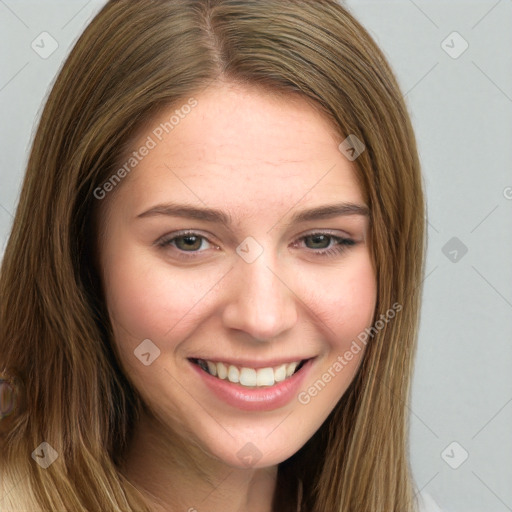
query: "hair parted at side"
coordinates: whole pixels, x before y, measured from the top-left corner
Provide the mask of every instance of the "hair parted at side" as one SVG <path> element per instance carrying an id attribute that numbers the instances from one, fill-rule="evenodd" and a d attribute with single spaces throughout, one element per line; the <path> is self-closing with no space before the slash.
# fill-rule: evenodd
<path id="1" fill-rule="evenodd" d="M 96 256 L 98 200 L 93 192 L 111 177 L 134 131 L 162 108 L 199 94 L 213 82 L 223 80 L 306 97 L 330 118 L 342 137 L 355 134 L 367 147 L 354 163 L 370 212 L 370 244 L 377 277 L 376 319 L 396 303 L 402 306 L 400 313 L 370 340 L 355 380 L 320 429 L 298 453 L 280 464 L 273 509 L 280 512 L 409 512 L 416 508 L 408 459 L 407 406 L 416 342 L 424 258 L 424 206 L 419 161 L 412 127 L 399 87 L 381 51 L 363 27 L 336 0 L 110 0 L 88 26 L 61 69 L 46 104 L 34 140 L 13 225 L 2 264 L 0 278 L 0 371 L 13 373 L 22 385 L 10 388 L 19 392 L 15 410 L 0 420 L 0 509 L 10 511 L 137 512 L 150 510 L 118 467 L 141 407 L 141 399 L 120 370 L 97 268 Z M 49 443 L 60 455 L 48 469 L 42 469 L 30 455 L 43 442 Z"/>

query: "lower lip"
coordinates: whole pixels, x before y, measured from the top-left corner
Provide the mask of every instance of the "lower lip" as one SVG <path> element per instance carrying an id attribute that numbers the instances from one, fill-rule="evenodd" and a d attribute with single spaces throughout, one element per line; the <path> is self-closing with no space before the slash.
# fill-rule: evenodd
<path id="1" fill-rule="evenodd" d="M 304 364 L 300 370 L 290 377 L 283 381 L 275 385 L 266 387 L 250 388 L 226 380 L 222 380 L 207 373 L 196 364 L 189 362 L 209 389 L 219 398 L 228 404 L 239 409 L 249 411 L 270 411 L 284 406 L 297 396 L 302 383 L 309 371 L 313 363 L 314 359 L 310 359 Z"/>

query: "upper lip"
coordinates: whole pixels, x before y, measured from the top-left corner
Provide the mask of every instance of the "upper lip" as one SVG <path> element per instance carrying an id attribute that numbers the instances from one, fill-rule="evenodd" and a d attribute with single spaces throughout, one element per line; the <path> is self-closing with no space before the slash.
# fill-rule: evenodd
<path id="1" fill-rule="evenodd" d="M 197 360 L 210 361 L 216 363 L 222 362 L 222 363 L 239 367 L 245 367 L 257 369 L 263 368 L 281 366 L 279 365 L 295 362 L 299 362 L 311 359 L 316 356 L 303 356 L 280 358 L 264 361 L 252 359 L 234 359 L 203 356 L 205 357 L 190 357 L 189 360 L 193 361 Z"/>

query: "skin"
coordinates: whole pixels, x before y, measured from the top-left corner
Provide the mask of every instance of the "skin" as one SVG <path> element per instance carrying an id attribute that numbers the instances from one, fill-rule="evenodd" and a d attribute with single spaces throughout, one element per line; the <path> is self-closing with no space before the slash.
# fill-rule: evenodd
<path id="1" fill-rule="evenodd" d="M 278 465 L 300 449 L 324 421 L 352 381 L 361 361 L 364 348 L 305 405 L 296 399 L 270 412 L 242 411 L 216 398 L 188 362 L 190 357 L 221 360 L 245 357 L 262 362 L 281 357 L 291 362 L 306 356 L 316 358 L 301 391 L 308 390 L 346 352 L 358 334 L 371 324 L 376 302 L 376 279 L 367 239 L 368 215 L 353 214 L 291 224 L 293 214 L 318 206 L 343 202 L 365 206 L 364 195 L 356 180 L 355 167 L 338 149 L 341 138 L 328 118 L 300 96 L 281 97 L 247 86 L 217 83 L 194 96 L 198 103 L 160 142 L 155 146 L 101 204 L 100 267 L 117 350 L 125 373 L 147 404 L 126 457 L 126 473 L 156 511 L 270 512 Z M 158 204 L 170 202 L 219 209 L 232 216 L 232 224 L 158 214 L 137 217 Z M 149 339 L 160 349 L 160 355 L 147 367 L 133 353 L 144 339 Z M 165 110 L 135 137 L 133 151 L 140 147 L 160 123 L 168 120 L 177 106 Z M 235 250 L 249 236 L 263 248 L 262 254 L 249 264 Z M 190 229 L 202 237 L 190 248 L 181 237 L 163 248 L 155 244 L 160 238 Z M 258 449 L 259 459 L 247 467 L 237 452 L 249 442 Z M 335 237 L 319 240 L 305 236 L 319 232 L 353 240 L 354 245 L 340 245 Z M 329 256 L 317 254 L 327 248 L 343 249 Z"/>

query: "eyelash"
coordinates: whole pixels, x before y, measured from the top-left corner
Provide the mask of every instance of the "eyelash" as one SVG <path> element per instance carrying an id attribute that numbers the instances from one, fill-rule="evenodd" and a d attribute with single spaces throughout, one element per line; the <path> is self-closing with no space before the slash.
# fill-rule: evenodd
<path id="1" fill-rule="evenodd" d="M 303 240 L 307 238 L 318 236 L 326 236 L 338 243 L 335 246 L 320 250 L 310 249 L 309 250 L 319 257 L 334 257 L 339 255 L 352 246 L 356 244 L 354 240 L 334 235 L 327 232 L 313 232 L 299 238 L 299 240 Z M 164 249 L 170 246 L 174 247 L 180 253 L 180 257 L 186 259 L 195 259 L 197 254 L 204 251 L 184 251 L 171 244 L 177 239 L 189 236 L 198 237 L 211 243 L 205 236 L 193 231 L 183 231 L 171 237 L 165 235 L 154 244 L 163 249 Z"/>

